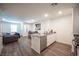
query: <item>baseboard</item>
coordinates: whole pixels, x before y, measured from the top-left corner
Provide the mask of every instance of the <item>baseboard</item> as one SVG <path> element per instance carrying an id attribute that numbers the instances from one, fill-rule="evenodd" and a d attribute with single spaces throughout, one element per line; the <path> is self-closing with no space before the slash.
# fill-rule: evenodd
<path id="1" fill-rule="evenodd" d="M 65 42 L 56 41 L 56 42 L 67 45 L 72 46 L 72 44 L 64 43 Z"/>

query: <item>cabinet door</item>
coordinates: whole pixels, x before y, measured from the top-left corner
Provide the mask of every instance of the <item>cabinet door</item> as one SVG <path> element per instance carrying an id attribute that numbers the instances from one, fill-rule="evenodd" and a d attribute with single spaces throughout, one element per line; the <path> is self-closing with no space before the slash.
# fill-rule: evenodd
<path id="1" fill-rule="evenodd" d="M 51 45 L 54 41 L 55 43 L 56 37 L 56 35 L 52 34 L 48 35 L 47 36 L 47 46 Z"/>
<path id="2" fill-rule="evenodd" d="M 56 39 L 56 34 L 53 34 L 52 39 L 53 42 L 55 42 L 57 38 Z"/>

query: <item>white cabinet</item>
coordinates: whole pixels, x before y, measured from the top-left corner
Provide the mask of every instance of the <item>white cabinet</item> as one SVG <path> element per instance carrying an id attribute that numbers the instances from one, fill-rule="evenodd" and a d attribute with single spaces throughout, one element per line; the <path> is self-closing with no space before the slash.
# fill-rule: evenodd
<path id="1" fill-rule="evenodd" d="M 46 36 L 44 34 L 43 36 L 39 35 L 32 35 L 31 44 L 31 48 L 36 51 L 36 52 L 40 54 L 41 51 L 46 48 L 47 44 L 46 43 L 47 39 L 46 41 Z"/>
<path id="2" fill-rule="evenodd" d="M 40 54 L 40 52 L 51 44 L 56 41 L 56 34 L 43 35 L 39 35 L 35 34 L 37 35 L 34 34 L 32 35 L 30 36 L 32 36 L 31 43 L 31 48 L 36 51 L 36 52 Z"/>
<path id="3" fill-rule="evenodd" d="M 40 37 L 34 36 L 33 35 L 31 42 L 31 48 L 35 50 L 36 52 L 40 53 Z"/>
<path id="4" fill-rule="evenodd" d="M 56 34 L 50 34 L 48 35 L 47 36 L 47 46 L 51 45 L 52 43 L 56 41 Z"/>

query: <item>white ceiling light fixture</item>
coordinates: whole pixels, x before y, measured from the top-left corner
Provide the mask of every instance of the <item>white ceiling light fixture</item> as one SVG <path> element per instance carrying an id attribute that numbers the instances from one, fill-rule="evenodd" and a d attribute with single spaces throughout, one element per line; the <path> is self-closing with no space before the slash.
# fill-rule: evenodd
<path id="1" fill-rule="evenodd" d="M 58 15 L 59 13 L 61 16 L 62 12 L 63 11 L 58 11 Z"/>
<path id="2" fill-rule="evenodd" d="M 46 14 L 44 14 L 45 17 L 49 17 L 48 16 L 47 12 Z"/>

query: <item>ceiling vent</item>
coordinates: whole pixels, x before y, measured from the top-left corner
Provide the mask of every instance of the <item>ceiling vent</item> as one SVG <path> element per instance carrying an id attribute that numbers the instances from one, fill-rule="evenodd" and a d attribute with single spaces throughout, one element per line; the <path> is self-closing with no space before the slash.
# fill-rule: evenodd
<path id="1" fill-rule="evenodd" d="M 58 5 L 58 3 L 51 3 L 51 7 L 52 5 L 54 7 Z"/>

